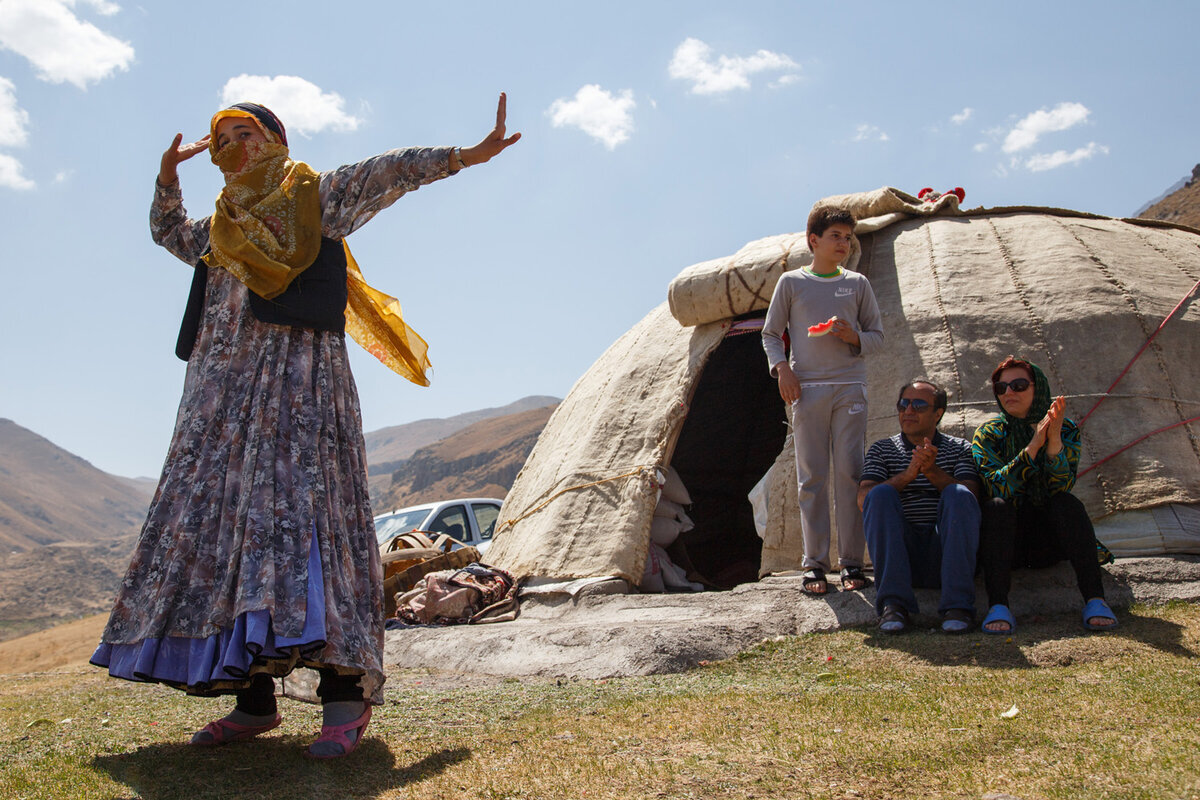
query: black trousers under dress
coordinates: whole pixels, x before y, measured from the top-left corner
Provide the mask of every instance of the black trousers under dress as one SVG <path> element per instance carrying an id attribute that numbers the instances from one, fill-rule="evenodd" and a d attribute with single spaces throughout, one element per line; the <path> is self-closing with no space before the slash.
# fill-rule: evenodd
<path id="1" fill-rule="evenodd" d="M 984 577 L 989 606 L 999 604 L 1007 605 L 1012 569 L 1026 567 L 1043 568 L 1067 559 L 1072 564 L 1083 600 L 1104 596 L 1101 571 L 1095 544 L 1095 532 L 1083 503 L 1070 493 L 1063 492 L 1051 496 L 1045 506 L 1017 505 L 999 498 L 993 498 L 983 503 L 978 558 Z"/>

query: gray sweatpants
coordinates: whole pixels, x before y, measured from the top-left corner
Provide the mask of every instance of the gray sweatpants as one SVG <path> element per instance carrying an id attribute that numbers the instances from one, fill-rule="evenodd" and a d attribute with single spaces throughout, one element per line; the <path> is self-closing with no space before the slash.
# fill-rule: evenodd
<path id="1" fill-rule="evenodd" d="M 800 399 L 793 403 L 793 433 L 796 457 L 799 503 L 804 546 L 803 567 L 831 570 L 830 555 L 831 524 L 835 519 L 830 507 L 829 479 L 832 478 L 840 567 L 863 566 L 865 545 L 861 514 L 857 506 L 857 487 L 863 465 L 867 417 L 865 386 L 861 384 L 803 386 Z"/>

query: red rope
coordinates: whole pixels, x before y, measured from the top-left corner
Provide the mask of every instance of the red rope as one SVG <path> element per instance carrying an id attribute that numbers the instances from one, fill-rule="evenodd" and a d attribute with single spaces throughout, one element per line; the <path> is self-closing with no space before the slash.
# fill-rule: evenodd
<path id="1" fill-rule="evenodd" d="M 1130 442 L 1107 456 L 1092 464 L 1078 473 L 1077 477 L 1081 477 L 1097 467 L 1144 440 L 1152 436 L 1179 426 L 1198 421 L 1200 421 L 1200 416 L 1196 416 L 1188 419 L 1173 423 L 1146 434 Z"/>
<path id="2" fill-rule="evenodd" d="M 1179 310 L 1188 298 L 1192 296 L 1200 286 L 1200 280 L 1186 293 L 1153 333 L 1148 337 L 1146 341 L 1108 388 L 1079 422 L 1080 427 L 1084 423 L 1107 397 L 1112 390 L 1124 377 L 1136 361 L 1144 352 L 1153 340 L 1168 322 Z"/>

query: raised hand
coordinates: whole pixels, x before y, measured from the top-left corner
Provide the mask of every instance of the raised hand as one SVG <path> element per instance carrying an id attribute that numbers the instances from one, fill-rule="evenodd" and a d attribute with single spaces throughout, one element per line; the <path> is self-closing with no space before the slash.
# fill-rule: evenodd
<path id="1" fill-rule="evenodd" d="M 914 451 L 919 451 L 922 459 L 922 463 L 920 471 L 928 477 L 929 471 L 936 467 L 936 459 L 938 452 L 937 447 L 931 443 L 929 439 L 925 438 L 923 444 L 917 446 Z"/>
<path id="2" fill-rule="evenodd" d="M 506 94 L 502 92 L 499 97 L 495 126 L 489 134 L 478 144 L 472 147 L 461 148 L 460 152 L 463 162 L 469 166 L 486 162 L 519 140 L 522 135 L 518 132 L 506 138 Z"/>
<path id="3" fill-rule="evenodd" d="M 1061 432 L 1065 413 L 1065 398 L 1059 395 L 1052 402 L 1045 417 L 1039 427 L 1045 426 L 1045 431 L 1047 455 L 1052 457 L 1058 455 L 1062 448 Z"/>
<path id="4" fill-rule="evenodd" d="M 160 185 L 167 186 L 173 184 L 178 178 L 177 165 L 208 149 L 210 136 L 206 135 L 199 140 L 185 145 L 181 144 L 183 137 L 181 133 L 175 136 L 171 145 L 164 153 L 161 160 L 158 181 Z"/>

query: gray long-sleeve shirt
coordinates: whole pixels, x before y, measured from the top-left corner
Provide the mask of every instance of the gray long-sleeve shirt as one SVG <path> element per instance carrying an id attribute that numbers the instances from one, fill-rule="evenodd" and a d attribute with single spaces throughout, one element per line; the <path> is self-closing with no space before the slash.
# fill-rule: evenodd
<path id="1" fill-rule="evenodd" d="M 762 334 L 763 343 L 772 376 L 777 376 L 776 365 L 788 358 L 782 336 L 787 329 L 791 342 L 790 365 L 802 385 L 853 383 L 866 383 L 866 366 L 863 356 L 881 348 L 883 343 L 881 315 L 869 281 L 859 273 L 843 270 L 835 277 L 823 278 L 801 269 L 782 274 L 775 288 L 767 313 Z M 856 348 L 830 335 L 807 337 L 807 328 L 836 316 L 853 324 L 860 337 L 860 346 Z"/>

